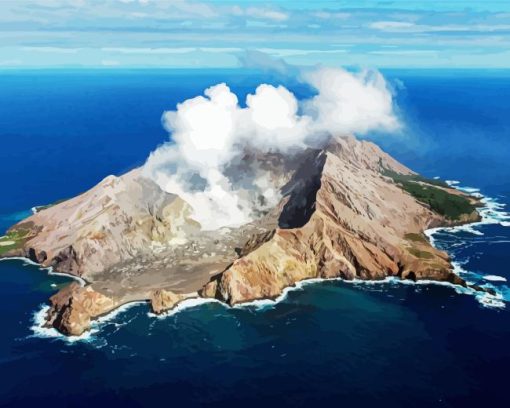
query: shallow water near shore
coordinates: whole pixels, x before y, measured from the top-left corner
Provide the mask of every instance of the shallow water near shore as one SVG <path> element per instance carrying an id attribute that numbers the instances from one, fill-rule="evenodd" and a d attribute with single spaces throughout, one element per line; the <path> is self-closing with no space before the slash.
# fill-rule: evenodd
<path id="1" fill-rule="evenodd" d="M 308 406 L 312 403 L 351 406 L 391 405 L 396 406 L 474 406 L 510 402 L 505 390 L 510 359 L 510 307 L 497 307 L 447 285 L 404 284 L 389 280 L 372 284 L 340 281 L 308 282 L 286 292 L 277 302 L 263 301 L 231 309 L 217 302 L 188 301 L 185 307 L 156 319 L 145 304 L 130 304 L 103 319 L 81 339 L 64 339 L 53 331 L 37 331 L 37 319 L 48 297 L 71 280 L 22 261 L 0 261 L 0 321 L 3 330 L 0 339 L 0 405 L 61 404 L 72 406 L 135 406 L 168 403 L 190 406 L 261 406 Z M 224 73 L 204 73 L 197 77 L 176 77 L 168 73 L 124 73 L 116 77 L 112 72 L 95 75 L 46 73 L 11 74 L 15 80 L 0 79 L 7 89 L 0 113 L 2 139 L 9 149 L 0 151 L 0 166 L 6 178 L 0 210 L 0 229 L 27 215 L 26 209 L 82 192 L 107 174 L 120 173 L 139 163 L 165 136 L 158 123 L 161 112 L 180 99 L 201 92 L 202 88 L 225 78 Z M 510 167 L 503 158 L 510 150 L 508 139 L 510 133 L 509 102 L 510 78 L 444 78 L 395 72 L 387 74 L 405 83 L 398 100 L 404 112 L 409 112 L 411 130 L 428 140 L 418 151 L 410 141 L 379 140 L 390 154 L 429 177 L 438 176 L 477 188 L 488 197 L 483 223 L 433 232 L 434 244 L 451 254 L 458 273 L 470 282 L 494 287 L 502 297 L 510 299 L 510 232 L 505 205 L 510 205 Z M 228 78 L 239 92 L 249 91 L 260 79 L 229 73 Z M 46 106 L 28 124 L 21 120 L 28 100 L 35 103 L 45 97 Z M 51 112 L 58 112 L 74 119 L 61 123 Z M 95 109 L 97 120 L 82 125 Z M 131 110 L 135 100 L 138 108 L 136 121 Z M 112 104 L 94 104 L 106 96 Z M 87 98 L 79 94 L 87 82 Z M 69 167 L 65 181 L 61 175 L 63 167 Z"/>

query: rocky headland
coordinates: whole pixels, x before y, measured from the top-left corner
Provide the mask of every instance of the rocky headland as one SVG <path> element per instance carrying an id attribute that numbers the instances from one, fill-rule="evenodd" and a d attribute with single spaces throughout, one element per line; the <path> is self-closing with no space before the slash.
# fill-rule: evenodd
<path id="1" fill-rule="evenodd" d="M 0 240 L 0 257 L 25 257 L 53 270 L 82 278 L 87 285 L 72 283 L 51 297 L 46 324 L 67 335 L 80 335 L 89 328 L 92 320 L 130 301 L 148 301 L 154 313 L 164 313 L 185 299 L 196 297 L 214 298 L 232 305 L 265 298 L 276 298 L 287 287 L 310 278 L 331 278 L 379 280 L 390 276 L 407 280 L 435 280 L 466 286 L 466 282 L 454 272 L 447 254 L 433 247 L 424 234 L 425 229 L 473 222 L 479 220 L 477 199 L 452 188 L 440 181 L 423 178 L 385 153 L 375 144 L 350 137 L 336 137 L 324 149 L 309 149 L 290 159 L 278 153 L 247 157 L 271 170 L 282 197 L 276 206 L 263 212 L 256 220 L 238 227 L 206 231 L 193 219 L 191 206 L 178 196 L 164 192 L 138 168 L 119 177 L 109 176 L 87 192 L 68 200 L 40 208 L 38 212 L 10 228 Z"/>

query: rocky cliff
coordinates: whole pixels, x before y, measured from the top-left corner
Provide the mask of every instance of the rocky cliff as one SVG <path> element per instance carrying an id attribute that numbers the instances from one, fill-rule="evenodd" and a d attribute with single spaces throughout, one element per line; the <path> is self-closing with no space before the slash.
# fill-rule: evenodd
<path id="1" fill-rule="evenodd" d="M 414 280 L 427 279 L 465 285 L 464 281 L 453 272 L 447 255 L 431 246 L 423 233 L 426 228 L 478 220 L 476 200 L 436 181 L 422 178 L 379 149 L 375 144 L 350 137 L 334 138 L 324 149 L 310 150 L 288 160 L 284 156 L 256 157 L 268 168 L 274 168 L 282 199 L 275 207 L 260 214 L 259 218 L 245 225 L 204 232 L 192 217 L 191 207 L 179 197 L 164 192 L 138 169 L 119 177 L 110 176 L 90 190 L 74 198 L 46 208 L 12 227 L 7 234 L 11 247 L 0 256 L 24 256 L 58 271 L 82 277 L 88 284 L 84 287 L 73 284 L 51 297 L 47 323 L 66 334 L 78 335 L 88 328 L 91 320 L 123 304 L 136 300 L 148 300 L 156 314 L 170 309 L 183 299 L 196 296 L 213 297 L 232 305 L 262 298 L 275 298 L 287 287 L 308 278 L 382 279 L 388 276 Z"/>

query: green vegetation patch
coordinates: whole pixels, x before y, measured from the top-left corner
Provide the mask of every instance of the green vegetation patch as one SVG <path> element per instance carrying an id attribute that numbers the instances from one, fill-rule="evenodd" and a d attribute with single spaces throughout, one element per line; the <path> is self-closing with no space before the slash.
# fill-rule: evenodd
<path id="1" fill-rule="evenodd" d="M 23 230 L 13 230 L 15 231 L 10 231 L 4 236 L 0 237 L 0 256 L 14 249 L 22 247 L 27 237 L 28 237 L 29 231 Z"/>
<path id="2" fill-rule="evenodd" d="M 453 220 L 458 220 L 463 214 L 471 214 L 476 210 L 476 206 L 471 203 L 469 199 L 463 196 L 450 193 L 438 187 L 448 187 L 448 185 L 442 181 L 438 180 L 432 180 L 416 175 L 403 175 L 387 170 L 382 174 L 391 178 L 407 192 L 419 201 L 427 205 L 435 212 L 442 215 L 447 218 Z"/>
<path id="3" fill-rule="evenodd" d="M 477 209 L 468 199 L 462 196 L 451 194 L 438 188 L 423 185 L 412 182 L 405 182 L 400 183 L 405 191 L 406 191 L 419 201 L 429 205 L 432 210 L 452 220 L 456 220 L 465 214 L 470 214 Z"/>
<path id="4" fill-rule="evenodd" d="M 15 243 L 8 243 L 11 241 L 5 240 L 4 242 L 3 238 L 4 237 L 0 238 L 0 256 L 10 251 L 11 250 L 15 249 L 18 247 L 18 243 L 14 242 Z"/>
<path id="5" fill-rule="evenodd" d="M 409 175 L 400 174 L 391 170 L 385 169 L 382 174 L 393 179 L 396 183 L 407 182 L 412 181 L 410 182 L 415 182 L 419 183 L 420 182 L 428 184 L 434 186 L 449 188 L 450 187 L 445 181 L 438 179 L 430 179 L 417 174 Z"/>
<path id="6" fill-rule="evenodd" d="M 415 248 L 409 248 L 408 251 L 414 256 L 421 259 L 431 259 L 434 257 L 432 253 L 425 251 L 420 250 Z"/>
<path id="7" fill-rule="evenodd" d="M 429 242 L 426 238 L 426 237 L 421 234 L 415 233 L 407 233 L 405 236 L 405 238 L 409 241 L 425 243 L 429 243 Z"/>

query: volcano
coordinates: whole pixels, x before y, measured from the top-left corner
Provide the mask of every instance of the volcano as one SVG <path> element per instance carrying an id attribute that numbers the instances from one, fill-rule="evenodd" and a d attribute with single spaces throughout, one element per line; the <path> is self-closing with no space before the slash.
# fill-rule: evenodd
<path id="1" fill-rule="evenodd" d="M 86 284 L 72 283 L 51 297 L 46 324 L 67 335 L 79 335 L 88 330 L 93 320 L 129 302 L 148 301 L 154 313 L 163 313 L 187 298 L 213 298 L 232 305 L 279 296 L 283 290 L 302 280 L 340 278 L 347 280 L 381 280 L 389 276 L 404 280 L 434 280 L 467 286 L 466 282 L 453 272 L 448 255 L 432 246 L 423 232 L 430 228 L 478 221 L 478 199 L 450 187 L 442 181 L 426 179 L 395 160 L 373 143 L 347 136 L 332 137 L 323 148 L 305 150 L 292 155 L 245 153 L 243 163 L 256 163 L 268 173 L 281 198 L 272 207 L 261 197 L 252 197 L 262 203 L 255 219 L 239 226 L 227 226 L 212 230 L 204 229 L 196 219 L 192 206 L 181 197 L 164 191 L 138 168 L 119 177 L 109 176 L 87 192 L 68 200 L 39 208 L 35 214 L 11 227 L 4 238 L 1 257 L 25 257 L 53 270 L 81 278 Z"/>

